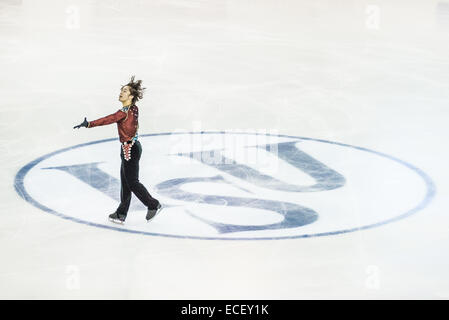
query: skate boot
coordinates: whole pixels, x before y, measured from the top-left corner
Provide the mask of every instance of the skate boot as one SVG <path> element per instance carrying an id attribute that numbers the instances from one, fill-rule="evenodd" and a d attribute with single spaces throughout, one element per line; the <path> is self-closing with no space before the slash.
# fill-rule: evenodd
<path id="1" fill-rule="evenodd" d="M 148 209 L 146 217 L 147 222 L 149 221 L 156 216 L 157 212 L 158 214 L 162 208 L 161 204 L 159 203 L 156 209 Z"/>
<path id="2" fill-rule="evenodd" d="M 115 223 L 124 224 L 126 217 L 126 215 L 122 215 L 117 213 L 117 212 L 112 213 L 114 214 L 109 215 L 109 220 Z"/>

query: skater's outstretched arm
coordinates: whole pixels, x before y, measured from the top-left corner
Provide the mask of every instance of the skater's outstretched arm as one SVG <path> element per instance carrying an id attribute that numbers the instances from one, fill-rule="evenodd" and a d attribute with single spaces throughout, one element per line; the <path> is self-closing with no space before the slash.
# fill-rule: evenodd
<path id="1" fill-rule="evenodd" d="M 116 112 L 107 116 L 97 119 L 98 120 L 89 121 L 85 118 L 83 122 L 79 125 L 74 127 L 74 129 L 77 128 L 83 127 L 90 128 L 98 126 L 108 125 L 114 123 L 118 122 L 127 117 L 127 113 L 121 110 L 121 109 Z"/>

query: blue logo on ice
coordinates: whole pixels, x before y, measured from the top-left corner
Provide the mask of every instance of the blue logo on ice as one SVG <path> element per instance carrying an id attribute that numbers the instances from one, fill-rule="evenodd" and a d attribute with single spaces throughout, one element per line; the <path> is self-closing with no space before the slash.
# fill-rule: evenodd
<path id="1" fill-rule="evenodd" d="M 148 225 L 144 219 L 146 208 L 134 197 L 124 226 L 111 225 L 107 220 L 107 215 L 115 210 L 120 200 L 119 149 L 116 139 L 103 140 L 67 148 L 39 158 L 22 168 L 16 176 L 15 188 L 22 197 L 37 207 L 66 219 L 86 224 L 127 232 L 174 237 L 233 240 L 280 239 L 330 235 L 374 227 L 406 217 L 425 207 L 434 195 L 435 188 L 430 178 L 419 169 L 401 160 L 368 149 L 322 140 L 281 135 L 225 132 L 203 132 L 199 133 L 170 133 L 139 136 L 144 149 L 140 165 L 140 178 L 152 194 L 164 204 L 164 211 Z"/>

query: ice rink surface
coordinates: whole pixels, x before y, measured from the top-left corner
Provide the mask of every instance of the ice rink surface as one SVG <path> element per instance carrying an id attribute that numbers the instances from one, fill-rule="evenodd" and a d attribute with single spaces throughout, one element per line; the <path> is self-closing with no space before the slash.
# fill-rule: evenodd
<path id="1" fill-rule="evenodd" d="M 0 166 L 0 249 L 0 298 L 40 299 L 317 299 L 449 299 L 449 173 L 448 130 L 449 108 L 449 1 L 425 0 L 326 0 L 304 1 L 228 0 L 204 1 L 0 0 Z M 115 125 L 89 129 L 72 130 L 85 116 L 90 121 L 119 110 L 118 92 L 133 74 L 148 88 L 143 100 L 139 102 L 142 147 L 141 180 L 168 208 L 147 225 L 136 198 L 126 226 L 116 226 L 105 219 L 118 205 L 119 144 Z M 232 140 L 236 150 L 259 150 L 260 143 L 244 138 L 260 132 L 265 144 L 284 142 L 275 161 L 271 150 L 254 157 L 261 161 L 244 164 L 238 153 L 226 155 L 240 164 L 239 172 L 193 160 L 187 154 L 213 149 L 223 149 L 222 131 L 243 132 L 242 141 Z M 86 172 L 108 178 L 108 185 L 98 185 L 73 171 L 54 167 L 90 164 Z M 188 144 L 202 131 L 208 132 L 207 149 Z M 285 210 L 303 214 L 304 219 L 289 215 L 296 228 L 285 228 Z M 173 184 L 183 177 L 191 182 L 175 190 Z M 262 160 L 277 167 L 258 167 Z M 246 202 L 250 194 L 259 200 Z M 269 210 L 280 204 L 277 212 Z"/>

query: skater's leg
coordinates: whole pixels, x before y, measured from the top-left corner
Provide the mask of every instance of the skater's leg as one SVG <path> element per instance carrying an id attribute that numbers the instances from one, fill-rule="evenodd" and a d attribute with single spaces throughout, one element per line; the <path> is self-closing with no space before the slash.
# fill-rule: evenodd
<path id="1" fill-rule="evenodd" d="M 147 208 L 152 209 L 156 209 L 160 202 L 157 199 L 153 198 L 145 187 L 139 180 L 139 162 L 142 150 L 141 147 L 140 142 L 136 141 L 131 150 L 131 159 L 128 161 L 124 160 L 124 172 L 129 189 L 133 192 L 136 196 Z"/>
<path id="2" fill-rule="evenodd" d="M 120 173 L 121 186 L 120 197 L 121 201 L 119 206 L 116 211 L 118 214 L 126 216 L 129 209 L 130 204 L 131 200 L 131 190 L 126 179 L 124 167 L 123 160 L 122 161 Z"/>

